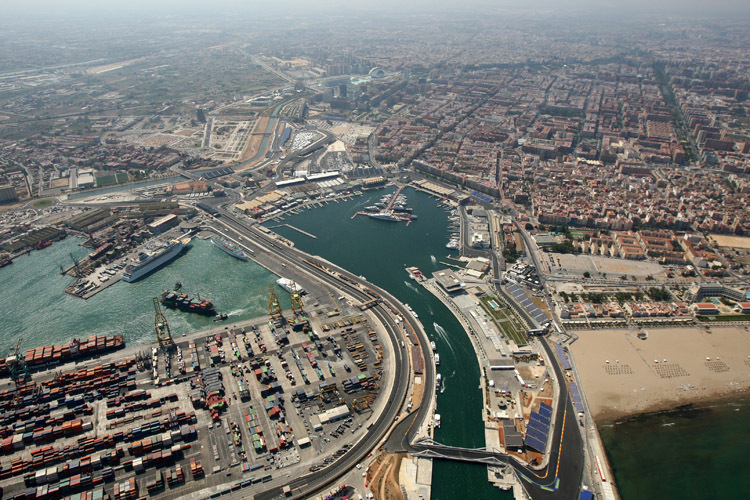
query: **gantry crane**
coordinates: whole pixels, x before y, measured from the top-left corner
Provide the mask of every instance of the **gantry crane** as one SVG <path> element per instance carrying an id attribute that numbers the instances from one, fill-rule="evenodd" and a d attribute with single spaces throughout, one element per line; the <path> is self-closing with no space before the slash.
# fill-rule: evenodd
<path id="1" fill-rule="evenodd" d="M 291 304 L 291 308 L 294 314 L 297 315 L 303 313 L 303 305 L 301 295 L 299 291 L 295 282 L 292 282 L 290 288 Z"/>
<path id="2" fill-rule="evenodd" d="M 23 339 L 19 338 L 15 346 L 10 351 L 6 361 L 10 371 L 13 380 L 18 386 L 19 382 L 24 382 L 30 378 L 30 371 L 24 357 L 20 354 L 20 346 Z"/>
<path id="3" fill-rule="evenodd" d="M 280 304 L 274 290 L 274 284 L 270 282 L 269 287 L 270 294 L 269 297 L 269 314 L 274 321 L 283 318 L 281 310 Z"/>
<path id="4" fill-rule="evenodd" d="M 166 318 L 161 311 L 158 297 L 154 297 L 153 301 L 155 313 L 154 325 L 156 334 L 159 344 L 164 350 L 168 350 L 174 346 L 174 342 L 172 338 L 170 329 Z"/>

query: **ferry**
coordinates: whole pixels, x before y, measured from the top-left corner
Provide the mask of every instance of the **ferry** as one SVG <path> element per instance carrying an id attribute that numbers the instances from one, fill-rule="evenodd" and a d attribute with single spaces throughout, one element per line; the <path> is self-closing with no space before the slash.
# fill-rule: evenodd
<path id="1" fill-rule="evenodd" d="M 217 240 L 210 238 L 213 245 L 219 248 L 229 255 L 243 261 L 249 260 L 247 256 L 240 247 L 225 239 L 221 238 Z"/>
<path id="2" fill-rule="evenodd" d="M 281 277 L 275 282 L 282 288 L 291 294 L 294 287 L 299 295 L 303 295 L 306 293 L 305 290 L 294 281 L 290 279 Z"/>
<path id="3" fill-rule="evenodd" d="M 187 246 L 187 242 L 173 240 L 151 251 L 146 251 L 139 253 L 137 263 L 127 265 L 122 276 L 122 280 L 126 282 L 134 282 L 177 257 L 183 250 Z"/>

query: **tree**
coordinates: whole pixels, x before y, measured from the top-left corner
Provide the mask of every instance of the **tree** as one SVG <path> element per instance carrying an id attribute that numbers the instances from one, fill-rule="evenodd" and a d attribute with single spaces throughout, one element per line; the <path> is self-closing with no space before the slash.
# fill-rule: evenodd
<path id="1" fill-rule="evenodd" d="M 583 277 L 585 278 L 589 278 L 591 277 L 590 272 L 586 271 L 583 273 Z"/>
<path id="2" fill-rule="evenodd" d="M 526 223 L 524 227 L 525 230 L 529 231 L 533 230 L 533 225 L 530 223 Z"/>

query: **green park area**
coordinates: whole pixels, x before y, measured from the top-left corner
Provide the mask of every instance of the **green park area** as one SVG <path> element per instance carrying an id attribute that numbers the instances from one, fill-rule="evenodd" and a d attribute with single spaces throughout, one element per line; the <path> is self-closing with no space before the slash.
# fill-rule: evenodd
<path id="1" fill-rule="evenodd" d="M 508 308 L 503 306 L 501 301 L 495 297 L 481 297 L 481 304 L 484 310 L 488 313 L 499 330 L 508 338 L 520 346 L 528 344 L 528 339 L 525 333 L 525 328 L 515 316 Z"/>

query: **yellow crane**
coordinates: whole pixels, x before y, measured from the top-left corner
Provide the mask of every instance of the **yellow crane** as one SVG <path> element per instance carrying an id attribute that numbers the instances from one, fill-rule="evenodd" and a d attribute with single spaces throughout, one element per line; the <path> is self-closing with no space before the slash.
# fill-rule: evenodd
<path id="1" fill-rule="evenodd" d="M 291 308 L 294 314 L 301 314 L 303 311 L 303 305 L 301 295 L 297 287 L 295 282 L 291 282 L 291 287 L 290 293 L 291 299 Z"/>
<path id="2" fill-rule="evenodd" d="M 170 329 L 166 318 L 161 311 L 158 297 L 154 297 L 153 301 L 155 313 L 154 325 L 156 334 L 160 347 L 166 350 L 170 349 L 174 344 Z"/>
<path id="3" fill-rule="evenodd" d="M 275 293 L 274 288 L 274 284 L 270 282 L 269 287 L 270 294 L 269 297 L 269 314 L 272 320 L 282 319 L 282 313 L 279 301 Z"/>

